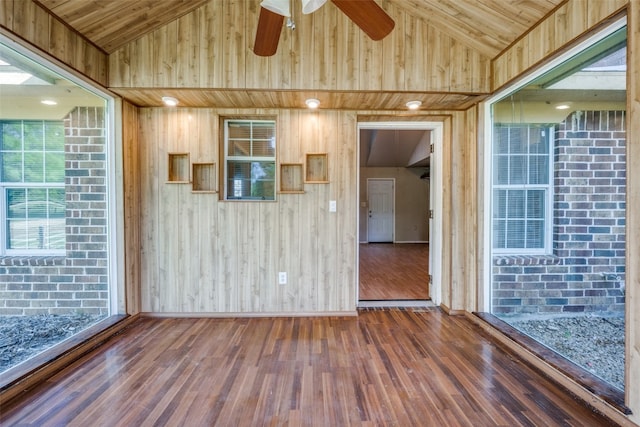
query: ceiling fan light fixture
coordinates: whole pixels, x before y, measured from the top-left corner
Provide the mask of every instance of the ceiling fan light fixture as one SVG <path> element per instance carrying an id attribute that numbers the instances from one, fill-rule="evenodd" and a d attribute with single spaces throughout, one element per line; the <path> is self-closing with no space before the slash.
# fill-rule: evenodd
<path id="1" fill-rule="evenodd" d="M 282 16 L 289 17 L 291 16 L 290 9 L 290 0 L 264 0 L 259 4 L 264 8 Z"/>
<path id="2" fill-rule="evenodd" d="M 326 3 L 327 0 L 302 0 L 302 10 L 303 14 L 309 14 L 314 12 Z"/>
<path id="3" fill-rule="evenodd" d="M 310 98 L 305 101 L 305 103 L 309 109 L 315 109 L 319 107 L 320 103 L 321 102 L 317 99 L 313 98 Z"/>
<path id="4" fill-rule="evenodd" d="M 417 110 L 422 104 L 422 102 L 417 100 L 413 100 L 406 103 L 406 107 L 411 110 Z"/>
<path id="5" fill-rule="evenodd" d="M 176 98 L 167 96 L 163 96 L 162 99 L 163 103 L 167 106 L 172 107 L 174 107 L 178 105 L 178 101 Z"/>

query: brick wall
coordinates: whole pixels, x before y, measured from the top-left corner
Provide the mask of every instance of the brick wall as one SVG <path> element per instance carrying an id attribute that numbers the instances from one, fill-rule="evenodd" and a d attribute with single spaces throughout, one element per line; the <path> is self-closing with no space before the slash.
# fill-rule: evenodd
<path id="1" fill-rule="evenodd" d="M 66 256 L 54 257 L 0 257 L 0 315 L 68 314 L 77 312 L 108 315 L 108 305 L 107 172 L 104 108 L 80 107 L 73 110 L 65 119 L 65 142 Z"/>
<path id="2" fill-rule="evenodd" d="M 493 261 L 493 292 L 492 301 L 494 314 L 547 313 L 624 312 L 625 248 L 626 136 L 624 111 L 576 111 L 555 127 L 554 160 L 553 254 L 546 256 L 494 256 Z"/>

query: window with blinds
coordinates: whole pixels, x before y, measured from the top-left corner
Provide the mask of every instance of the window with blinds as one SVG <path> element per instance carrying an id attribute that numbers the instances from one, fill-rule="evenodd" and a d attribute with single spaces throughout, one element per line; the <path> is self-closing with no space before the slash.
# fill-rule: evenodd
<path id="1" fill-rule="evenodd" d="M 17 120 L 13 121 L 0 121 L 0 187 L 3 203 L 1 213 L 3 225 L 2 253 L 50 253 L 63 252 L 65 248 L 65 176 L 64 127 L 62 121 L 36 121 Z"/>
<path id="2" fill-rule="evenodd" d="M 225 162 L 225 200 L 275 200 L 276 176 L 276 145 L 275 120 L 225 120 Z"/>
<path id="3" fill-rule="evenodd" d="M 549 250 L 551 227 L 550 210 L 552 201 L 551 154 L 553 128 L 545 125 L 495 125 L 494 130 L 493 159 L 493 204 L 492 208 L 493 230 L 493 247 L 496 253 L 514 253 L 514 250 L 523 253 L 544 253 Z"/>

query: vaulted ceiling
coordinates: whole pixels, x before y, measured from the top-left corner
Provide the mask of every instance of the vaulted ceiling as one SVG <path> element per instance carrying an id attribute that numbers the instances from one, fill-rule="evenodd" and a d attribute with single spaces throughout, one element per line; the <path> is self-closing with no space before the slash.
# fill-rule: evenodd
<path id="1" fill-rule="evenodd" d="M 384 9 L 387 4 L 393 4 L 453 38 L 462 44 L 474 49 L 490 58 L 494 57 L 564 0 L 376 0 Z M 113 52 L 122 46 L 210 2 L 224 4 L 225 0 L 41 0 L 36 1 L 107 53 Z M 328 3 L 325 7 L 335 7 Z"/>

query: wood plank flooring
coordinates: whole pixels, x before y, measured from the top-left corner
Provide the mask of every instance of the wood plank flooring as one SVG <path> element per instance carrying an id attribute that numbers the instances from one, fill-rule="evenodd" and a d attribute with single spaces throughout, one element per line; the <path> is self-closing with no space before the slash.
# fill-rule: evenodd
<path id="1" fill-rule="evenodd" d="M 361 310 L 358 317 L 195 319 L 166 319 L 142 318 L 128 329 L 0 412 L 0 426 L 384 426 L 601 426 L 609 423 L 491 342 L 477 325 L 464 317 L 448 317 L 437 308 L 419 309 Z"/>
<path id="2" fill-rule="evenodd" d="M 359 244 L 359 300 L 422 300 L 429 299 L 429 273 L 428 269 L 429 253 L 429 244 L 380 244 Z"/>

